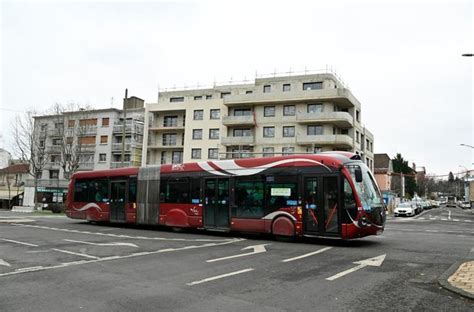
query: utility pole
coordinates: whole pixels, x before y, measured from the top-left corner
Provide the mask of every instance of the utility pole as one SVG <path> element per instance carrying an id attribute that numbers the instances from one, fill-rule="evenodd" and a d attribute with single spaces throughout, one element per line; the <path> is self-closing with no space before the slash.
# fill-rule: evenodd
<path id="1" fill-rule="evenodd" d="M 125 92 L 125 97 L 123 103 L 123 121 L 122 138 L 122 142 L 121 161 L 121 167 L 124 167 L 125 146 L 125 142 L 126 124 L 126 112 L 128 97 L 128 89 L 126 89 Z"/>

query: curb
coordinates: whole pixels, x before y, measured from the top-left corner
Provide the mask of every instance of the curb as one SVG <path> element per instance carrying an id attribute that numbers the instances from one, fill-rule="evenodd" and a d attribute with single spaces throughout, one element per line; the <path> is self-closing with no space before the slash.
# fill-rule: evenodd
<path id="1" fill-rule="evenodd" d="M 452 285 L 448 282 L 448 278 L 455 273 L 458 269 L 465 261 L 459 261 L 457 262 L 456 262 L 447 269 L 444 273 L 439 276 L 438 281 L 439 285 L 446 289 L 450 291 L 458 294 L 469 299 L 474 300 L 474 294 L 469 293 L 459 288 Z"/>

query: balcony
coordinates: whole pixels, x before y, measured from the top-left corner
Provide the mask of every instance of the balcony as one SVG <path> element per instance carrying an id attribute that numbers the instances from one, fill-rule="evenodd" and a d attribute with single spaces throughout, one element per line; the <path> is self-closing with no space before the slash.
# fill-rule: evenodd
<path id="1" fill-rule="evenodd" d="M 56 137 L 63 136 L 64 134 L 64 129 L 60 129 L 56 128 L 55 129 L 51 129 L 47 130 L 47 135 L 51 137 Z"/>
<path id="2" fill-rule="evenodd" d="M 97 126 L 92 126 L 86 125 L 88 126 L 82 126 L 78 131 L 79 136 L 85 136 L 96 135 L 97 133 Z"/>
<path id="3" fill-rule="evenodd" d="M 82 170 L 93 170 L 94 168 L 94 163 L 92 162 L 82 162 L 80 163 L 79 164 L 79 168 L 77 169 Z"/>
<path id="4" fill-rule="evenodd" d="M 335 89 L 327 89 L 305 90 L 293 90 L 289 92 L 281 92 L 277 91 L 268 93 L 256 93 L 248 94 L 232 95 L 223 99 L 223 103 L 228 106 L 237 106 L 245 104 L 249 104 L 260 105 L 274 103 L 276 104 L 281 103 L 290 103 L 307 102 L 308 100 L 325 101 L 330 101 L 335 103 L 339 106 L 348 108 L 356 106 L 360 106 L 360 104 L 356 98 L 352 94 L 349 89 L 343 88 L 339 88 Z"/>
<path id="5" fill-rule="evenodd" d="M 172 123 L 160 123 L 162 124 L 156 123 L 150 125 L 149 130 L 153 131 L 157 131 L 176 130 L 184 130 L 185 128 L 185 126 L 181 123 L 174 122 Z"/>
<path id="6" fill-rule="evenodd" d="M 224 116 L 222 120 L 222 123 L 227 126 L 240 126 L 240 125 L 244 126 L 249 125 L 253 126 L 255 122 L 254 123 L 254 118 L 251 114 L 246 116 Z"/>
<path id="7" fill-rule="evenodd" d="M 148 144 L 148 148 L 153 149 L 178 149 L 183 148 L 183 145 L 179 143 L 175 140 L 161 140 L 157 141 L 152 141 Z"/>
<path id="8" fill-rule="evenodd" d="M 95 149 L 96 145 L 94 144 L 81 144 L 78 148 L 79 152 L 82 153 L 95 152 Z"/>
<path id="9" fill-rule="evenodd" d="M 60 145 L 49 145 L 51 146 L 47 146 L 46 149 L 49 153 L 61 153 L 61 150 L 62 146 Z"/>
<path id="10" fill-rule="evenodd" d="M 125 143 L 125 151 L 130 151 L 131 149 L 142 148 L 141 143 L 133 142 L 131 143 Z M 112 146 L 112 152 L 122 151 L 122 143 L 113 143 Z"/>
<path id="11" fill-rule="evenodd" d="M 125 133 L 129 134 L 132 133 L 143 134 L 143 124 L 134 122 L 135 123 L 128 123 L 128 121 L 125 125 Z M 119 134 L 123 133 L 123 124 L 119 123 L 115 123 L 113 127 L 113 133 L 115 134 Z"/>
<path id="12" fill-rule="evenodd" d="M 321 113 L 317 113 L 297 112 L 296 119 L 298 123 L 328 123 L 333 124 L 339 127 L 346 128 L 353 126 L 353 117 L 349 113 L 345 112 L 335 112 Z"/>
<path id="13" fill-rule="evenodd" d="M 297 144 L 304 145 L 331 145 L 335 147 L 348 148 L 353 148 L 353 140 L 350 136 L 346 135 L 299 135 L 296 140 Z"/>
<path id="14" fill-rule="evenodd" d="M 123 162 L 118 161 L 116 162 L 111 162 L 111 167 L 112 169 L 119 168 L 128 167 L 132 166 L 131 162 L 130 161 L 126 161 L 122 163 Z"/>
<path id="15" fill-rule="evenodd" d="M 255 140 L 254 136 L 242 136 L 238 137 L 221 137 L 221 144 L 226 146 L 243 145 L 254 145 Z"/>

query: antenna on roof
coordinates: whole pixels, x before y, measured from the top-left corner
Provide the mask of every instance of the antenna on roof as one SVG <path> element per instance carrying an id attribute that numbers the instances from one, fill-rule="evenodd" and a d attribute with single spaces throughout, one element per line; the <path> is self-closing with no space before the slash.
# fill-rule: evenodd
<path id="1" fill-rule="evenodd" d="M 111 103 L 111 108 L 113 108 L 113 104 L 114 98 L 112 96 L 110 99 L 111 101 L 110 105 Z"/>

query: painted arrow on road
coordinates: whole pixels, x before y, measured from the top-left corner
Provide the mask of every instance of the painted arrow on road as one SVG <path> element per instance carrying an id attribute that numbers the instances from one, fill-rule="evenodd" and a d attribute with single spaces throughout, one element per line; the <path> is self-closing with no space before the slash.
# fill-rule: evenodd
<path id="1" fill-rule="evenodd" d="M 138 248 L 139 247 L 135 244 L 131 243 L 120 242 L 104 243 L 97 243 L 82 241 L 66 239 L 64 239 L 65 241 L 78 243 L 90 245 L 99 246 L 125 246 L 134 247 Z"/>
<path id="2" fill-rule="evenodd" d="M 205 261 L 209 263 L 212 262 L 213 262 L 231 259 L 234 258 L 252 255 L 261 253 L 266 252 L 265 246 L 270 244 L 262 244 L 258 245 L 248 246 L 247 247 L 240 249 L 242 250 L 246 250 L 253 249 L 253 251 L 251 252 L 241 254 L 230 256 L 219 258 L 207 260 Z"/>
<path id="3" fill-rule="evenodd" d="M 386 256 L 386 254 L 384 254 L 379 256 L 359 261 L 353 262 L 354 264 L 358 264 L 358 266 L 352 268 L 339 273 L 325 279 L 331 281 L 337 279 L 350 273 L 354 272 L 363 268 L 367 266 L 381 266 Z"/>
<path id="4" fill-rule="evenodd" d="M 7 262 L 2 259 L 0 259 L 0 265 L 6 266 L 10 267 L 11 265 Z"/>

